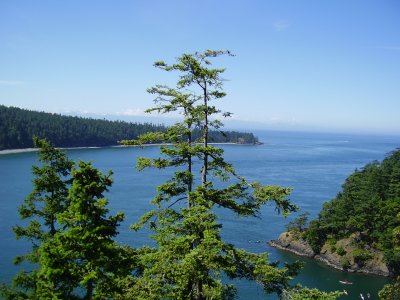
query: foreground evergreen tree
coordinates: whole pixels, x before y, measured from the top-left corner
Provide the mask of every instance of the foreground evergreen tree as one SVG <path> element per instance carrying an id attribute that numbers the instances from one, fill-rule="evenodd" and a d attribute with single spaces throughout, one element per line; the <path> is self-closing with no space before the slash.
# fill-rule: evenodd
<path id="1" fill-rule="evenodd" d="M 235 297 L 235 287 L 222 281 L 222 277 L 241 278 L 257 281 L 267 293 L 276 293 L 280 295 L 290 289 L 289 282 L 299 269 L 299 264 L 278 268 L 277 264 L 268 262 L 268 254 L 254 254 L 238 248 L 221 240 L 220 232 L 221 226 L 214 210 L 216 206 L 226 208 L 242 216 L 258 216 L 262 206 L 271 202 L 276 206 L 277 211 L 285 215 L 297 209 L 289 200 L 290 189 L 277 186 L 266 186 L 256 182 L 248 182 L 237 174 L 232 165 L 224 161 L 223 150 L 209 145 L 209 128 L 219 129 L 223 124 L 214 117 L 218 115 L 229 116 L 231 113 L 223 113 L 212 104 L 216 101 L 224 97 L 221 75 L 225 70 L 210 68 L 212 58 L 222 55 L 232 55 L 227 51 L 213 51 L 209 50 L 203 53 L 184 54 L 177 59 L 177 63 L 170 65 L 162 61 L 156 62 L 155 66 L 166 71 L 179 71 L 180 75 L 176 87 L 171 87 L 160 85 L 150 88 L 149 92 L 156 95 L 156 107 L 148 110 L 163 113 L 176 111 L 182 114 L 183 120 L 163 132 L 145 134 L 135 141 L 122 141 L 123 144 L 142 144 L 154 141 L 169 143 L 170 145 L 161 146 L 161 157 L 155 159 L 143 158 L 138 159 L 138 170 L 150 167 L 162 169 L 172 167 L 177 169 L 171 179 L 158 187 L 158 193 L 153 202 L 156 208 L 146 214 L 142 218 L 133 228 L 138 230 L 147 224 L 154 232 L 153 238 L 157 243 L 157 249 L 141 256 L 140 261 L 144 271 L 127 289 L 127 297 L 134 299 L 231 299 Z M 193 139 L 193 130 L 200 130 L 202 134 L 198 140 Z"/>
<path id="2" fill-rule="evenodd" d="M 40 161 L 43 165 L 31 167 L 34 176 L 33 183 L 34 188 L 19 208 L 19 213 L 22 219 L 29 220 L 28 226 L 22 226 L 18 225 L 14 227 L 14 231 L 18 239 L 24 238 L 30 241 L 32 245 L 31 251 L 25 255 L 17 256 L 15 260 L 15 264 L 20 264 L 25 261 L 33 264 L 37 264 L 39 260 L 38 249 L 41 244 L 53 238 L 56 233 L 62 228 L 56 219 L 57 214 L 63 212 L 70 202 L 67 197 L 70 184 L 70 179 L 69 175 L 73 165 L 72 161 L 68 159 L 64 152 L 54 148 L 52 144 L 45 140 L 34 138 L 34 146 L 40 149 L 38 153 Z M 11 299 L 19 297 L 33 298 L 36 291 L 37 269 L 20 272 L 15 278 L 13 282 L 14 289 L 4 288 Z"/>
<path id="3" fill-rule="evenodd" d="M 304 288 L 300 286 L 298 287 L 283 291 L 281 298 L 283 300 L 334 300 L 341 296 L 342 295 L 344 295 L 344 293 L 336 291 L 337 292 L 323 292 L 316 289 L 314 289 Z"/>
<path id="4" fill-rule="evenodd" d="M 400 276 L 399 276 L 390 284 L 386 284 L 380 292 L 379 290 L 379 298 L 382 300 L 400 300 Z"/>
<path id="5" fill-rule="evenodd" d="M 130 270 L 130 261 L 127 249 L 117 246 L 113 239 L 117 234 L 117 227 L 123 219 L 123 214 L 119 213 L 114 216 L 108 216 L 107 200 L 103 195 L 111 184 L 111 173 L 104 175 L 89 163 L 80 162 L 79 167 L 72 172 L 73 185 L 69 191 L 70 204 L 65 212 L 58 215 L 58 221 L 67 228 L 61 232 L 57 232 L 54 237 L 41 245 L 38 251 L 40 255 L 40 268 L 37 281 L 37 294 L 40 299 L 103 299 L 112 298 L 121 292 L 118 288 L 118 280 L 128 275 Z"/>
<path id="6" fill-rule="evenodd" d="M 34 190 L 26 199 L 19 209 L 22 218 L 31 220 L 26 227 L 18 226 L 14 228 L 17 236 L 29 239 L 32 243 L 32 250 L 24 256 L 18 256 L 15 262 L 20 263 L 24 261 L 31 263 L 29 272 L 25 271 L 17 275 L 11 288 L 3 284 L 0 288 L 0 295 L 5 299 L 103 299 L 124 297 L 120 284 L 134 270 L 133 262 L 136 255 L 135 251 L 128 247 L 120 247 L 112 240 L 117 234 L 117 227 L 123 219 L 123 214 L 119 213 L 114 216 L 108 216 L 107 201 L 103 196 L 112 182 L 111 173 L 104 175 L 88 163 L 80 162 L 78 167 L 70 174 L 73 164 L 63 152 L 54 148 L 51 144 L 44 140 L 35 139 L 35 146 L 40 147 L 39 158 L 43 165 L 33 167 L 34 179 Z"/>

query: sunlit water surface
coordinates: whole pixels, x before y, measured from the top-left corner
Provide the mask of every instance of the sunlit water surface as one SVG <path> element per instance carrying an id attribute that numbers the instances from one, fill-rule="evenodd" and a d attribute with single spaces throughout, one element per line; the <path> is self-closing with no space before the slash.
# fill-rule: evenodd
<path id="1" fill-rule="evenodd" d="M 340 190 L 345 178 L 355 170 L 374 160 L 382 160 L 386 154 L 400 146 L 400 136 L 386 136 L 274 132 L 260 132 L 255 133 L 264 144 L 257 146 L 227 145 L 221 146 L 225 151 L 226 160 L 234 164 L 239 174 L 251 181 L 257 181 L 294 188 L 290 199 L 313 217 L 317 215 L 323 203 L 333 198 Z M 377 299 L 377 293 L 388 280 L 382 277 L 343 273 L 327 267 L 310 259 L 303 259 L 282 251 L 269 247 L 265 242 L 277 238 L 292 217 L 286 219 L 276 214 L 273 207 L 264 207 L 260 218 L 240 218 L 221 209 L 217 209 L 223 226 L 222 234 L 225 240 L 239 247 L 255 252 L 269 252 L 271 261 L 292 261 L 299 259 L 305 261 L 305 266 L 301 273 L 295 280 L 303 285 L 328 291 L 346 289 L 350 295 L 345 299 L 360 299 L 360 293 L 370 293 L 373 299 Z M 112 212 L 123 211 L 126 215 L 126 220 L 120 227 L 119 241 L 136 247 L 149 243 L 148 232 L 144 231 L 136 233 L 129 230 L 129 225 L 135 222 L 141 215 L 152 207 L 149 202 L 155 194 L 155 187 L 170 177 L 166 171 L 148 170 L 139 173 L 135 169 L 135 159 L 139 156 L 157 157 L 158 147 L 152 146 L 143 148 L 116 148 L 80 149 L 68 150 L 68 155 L 75 160 L 93 161 L 94 166 L 104 171 L 113 170 L 114 183 L 107 196 L 110 202 L 109 206 Z M 23 240 L 16 241 L 11 229 L 14 224 L 21 224 L 16 208 L 32 189 L 31 166 L 37 162 L 35 153 L 0 155 L 0 189 L 1 193 L 0 226 L 0 276 L 2 282 L 7 282 L 20 269 L 12 264 L 13 257 L 24 252 L 30 246 Z M 257 284 L 245 281 L 237 281 L 239 299 L 276 299 L 276 295 L 266 295 Z M 342 286 L 338 280 L 347 280 L 354 283 L 350 286 Z"/>

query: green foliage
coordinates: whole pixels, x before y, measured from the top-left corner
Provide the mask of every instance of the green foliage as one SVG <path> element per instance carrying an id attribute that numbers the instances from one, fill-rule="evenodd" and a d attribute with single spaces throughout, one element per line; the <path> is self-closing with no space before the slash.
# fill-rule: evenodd
<path id="1" fill-rule="evenodd" d="M 106 146 L 118 145 L 117 141 L 135 139 L 140 135 L 149 132 L 163 132 L 166 130 L 165 126 L 148 123 L 131 123 L 119 121 L 109 121 L 102 119 L 95 119 L 69 116 L 33 111 L 0 105 L 0 150 L 5 149 L 11 149 L 28 148 L 33 147 L 32 138 L 36 136 L 47 139 L 53 143 L 56 147 L 83 147 Z M 253 144 L 258 143 L 257 138 L 251 133 L 242 133 L 234 131 L 228 131 L 224 132 L 216 131 L 211 131 L 210 136 L 210 142 L 227 142 Z M 202 134 L 198 130 L 194 132 L 194 137 L 197 138 Z"/>
<path id="2" fill-rule="evenodd" d="M 114 216 L 108 216 L 107 201 L 103 195 L 111 184 L 110 174 L 104 175 L 88 163 L 80 162 L 79 167 L 72 172 L 73 183 L 69 193 L 70 204 L 67 209 L 58 216 L 59 222 L 65 226 L 65 230 L 56 233 L 54 237 L 41 245 L 38 251 L 40 255 L 40 269 L 37 276 L 37 293 L 40 298 L 59 298 L 63 299 L 74 297 L 73 292 L 78 288 L 86 293 L 84 299 L 97 299 L 112 298 L 118 289 L 118 278 L 129 274 L 128 259 L 124 248 L 118 247 L 112 239 L 117 235 L 117 227 L 123 219 L 123 213 L 118 213 Z"/>
<path id="3" fill-rule="evenodd" d="M 398 226 L 393 229 L 393 242 L 395 246 L 394 250 L 396 251 L 400 251 L 400 226 Z M 400 212 L 397 216 L 397 220 L 400 220 Z"/>
<path id="4" fill-rule="evenodd" d="M 397 236 L 400 225 L 400 220 L 397 216 L 400 212 L 400 149 L 390 153 L 381 163 L 373 162 L 367 165 L 362 170 L 357 170 L 346 179 L 341 191 L 336 198 L 324 204 L 317 220 L 312 220 L 305 236 L 310 244 L 317 253 L 330 235 L 337 240 L 356 234 L 359 238 L 357 244 L 364 246 L 376 247 L 384 253 L 386 262 L 393 273 L 400 272 L 400 256 L 396 247 Z M 355 250 L 356 258 L 361 264 L 368 256 L 365 250 Z"/>
<path id="5" fill-rule="evenodd" d="M 341 246 L 340 246 L 336 249 L 336 253 L 341 256 L 344 256 L 346 254 L 346 250 Z"/>
<path id="6" fill-rule="evenodd" d="M 30 271 L 22 271 L 14 278 L 12 287 L 4 285 L 0 286 L 0 295 L 5 299 L 93 299 L 116 298 L 122 294 L 123 283 L 131 278 L 131 274 L 135 267 L 134 262 L 140 253 L 131 248 L 119 246 L 111 239 L 117 235 L 117 227 L 123 219 L 123 214 L 119 213 L 114 216 L 108 216 L 107 201 L 103 195 L 111 184 L 111 174 L 105 175 L 92 167 L 90 163 L 79 162 L 79 167 L 74 169 L 70 175 L 73 164 L 64 153 L 56 149 L 45 140 L 34 139 L 35 145 L 40 148 L 39 159 L 42 165 L 33 167 L 34 179 L 34 190 L 25 200 L 19 210 L 22 218 L 31 220 L 26 227 L 16 226 L 15 231 L 18 237 L 28 238 L 32 243 L 32 249 L 30 253 L 16 258 L 17 263 L 25 261 L 32 263 Z"/>
<path id="7" fill-rule="evenodd" d="M 378 294 L 380 299 L 383 300 L 400 300 L 400 276 L 390 284 L 386 284 L 383 288 Z"/>
<path id="8" fill-rule="evenodd" d="M 324 244 L 327 239 L 327 234 L 326 236 L 325 228 L 321 226 L 321 224 L 319 220 L 312 220 L 309 222 L 309 226 L 306 231 L 304 235 L 305 238 L 312 249 L 315 253 L 319 253 L 321 248 Z"/>
<path id="9" fill-rule="evenodd" d="M 218 221 L 218 217 L 212 209 L 216 206 L 228 209 L 242 216 L 256 216 L 264 204 L 273 203 L 279 213 L 287 214 L 297 209 L 288 199 L 291 189 L 246 181 L 236 173 L 232 165 L 224 160 L 223 150 L 210 145 L 210 128 L 219 129 L 223 124 L 219 121 L 212 121 L 211 117 L 219 112 L 227 117 L 231 114 L 222 112 L 211 104 L 223 97 L 221 74 L 225 69 L 210 69 L 211 58 L 230 53 L 223 51 L 207 51 L 203 53 L 184 54 L 178 58 L 176 63 L 171 65 L 161 61 L 154 63 L 156 67 L 166 71 L 178 71 L 180 75 L 176 87 L 172 88 L 159 84 L 147 90 L 156 96 L 154 108 L 147 110 L 161 113 L 178 112 L 183 116 L 183 120 L 167 129 L 164 133 L 141 135 L 137 141 L 125 141 L 126 144 L 138 144 L 149 143 L 154 139 L 172 145 L 160 147 L 161 157 L 156 159 L 142 158 L 138 159 L 138 170 L 144 170 L 149 167 L 162 169 L 173 167 L 175 171 L 171 179 L 157 187 L 158 193 L 153 201 L 156 209 L 144 215 L 138 223 L 132 226 L 136 231 L 147 224 L 154 233 L 152 237 L 157 243 L 157 248 L 139 257 L 139 265 L 143 265 L 143 273 L 126 288 L 128 297 L 143 299 L 232 299 L 235 294 L 235 286 L 221 282 L 224 276 L 231 278 L 243 278 L 256 281 L 269 293 L 281 293 L 283 289 L 289 287 L 289 282 L 299 268 L 299 264 L 278 268 L 276 263 L 269 263 L 267 254 L 254 254 L 234 247 L 221 239 L 220 231 L 222 226 Z M 194 137 L 196 130 L 202 133 L 198 139 Z M 201 165 L 200 171 L 196 165 Z"/>
<path id="10" fill-rule="evenodd" d="M 331 252 L 334 253 L 337 251 L 337 244 L 336 246 L 337 240 L 331 237 L 329 237 L 326 243 L 329 245 L 330 249 Z"/>
<path id="11" fill-rule="evenodd" d="M 347 257 L 341 257 L 340 260 L 340 266 L 345 270 L 349 269 L 351 265 L 351 264 Z"/>
<path id="12" fill-rule="evenodd" d="M 34 142 L 35 147 L 40 148 L 39 157 L 39 161 L 44 165 L 40 166 L 33 166 L 32 170 L 34 177 L 33 183 L 34 189 L 25 200 L 23 204 L 19 207 L 19 212 L 22 219 L 33 219 L 27 227 L 16 226 L 14 230 L 18 238 L 25 237 L 41 241 L 46 239 L 48 234 L 54 235 L 57 230 L 56 214 L 64 210 L 68 205 L 67 195 L 68 191 L 69 180 L 68 176 L 73 165 L 73 162 L 69 160 L 63 152 L 54 148 L 54 146 L 45 140 L 41 140 L 35 137 Z M 41 224 L 37 221 L 36 216 L 43 220 L 43 224 Z M 43 226 L 47 229 L 42 229 Z"/>
<path id="13" fill-rule="evenodd" d="M 399 272 L 400 274 L 400 251 L 395 249 L 386 249 L 384 252 L 385 259 L 387 264 L 391 267 L 394 274 L 397 275 Z"/>
<path id="14" fill-rule="evenodd" d="M 300 214 L 297 218 L 290 222 L 285 226 L 287 231 L 291 231 L 298 232 L 302 233 L 305 229 L 307 225 L 309 213 L 307 212 Z"/>
<path id="15" fill-rule="evenodd" d="M 33 183 L 33 190 L 24 201 L 19 208 L 19 212 L 21 219 L 29 220 L 28 225 L 24 226 L 17 225 L 13 228 L 17 238 L 24 238 L 30 241 L 32 245 L 31 252 L 15 257 L 15 263 L 19 264 L 25 261 L 35 264 L 39 261 L 38 249 L 41 244 L 53 238 L 56 233 L 62 230 L 62 226 L 57 220 L 57 215 L 65 210 L 69 206 L 68 191 L 71 182 L 69 176 L 73 164 L 62 151 L 55 149 L 48 141 L 34 138 L 34 145 L 41 149 L 38 153 L 41 166 L 32 166 L 32 171 L 34 176 Z M 23 271 L 18 274 L 13 282 L 14 287 L 28 291 L 26 297 L 32 297 L 36 288 L 35 284 L 37 279 L 37 268 L 30 271 Z M 11 293 L 19 293 L 23 295 L 22 291 L 14 291 Z M 11 298 L 15 298 L 14 294 Z"/>
<path id="16" fill-rule="evenodd" d="M 368 251 L 360 248 L 356 248 L 352 251 L 352 255 L 353 257 L 355 262 L 360 265 L 364 265 L 366 261 L 367 261 L 372 258 L 372 254 Z"/>
<path id="17" fill-rule="evenodd" d="M 285 292 L 280 297 L 281 300 L 306 300 L 304 299 L 311 300 L 334 300 L 345 294 L 342 292 L 326 292 L 320 291 L 317 289 L 301 288 L 303 287 L 299 286 L 292 289 L 283 291 Z"/>

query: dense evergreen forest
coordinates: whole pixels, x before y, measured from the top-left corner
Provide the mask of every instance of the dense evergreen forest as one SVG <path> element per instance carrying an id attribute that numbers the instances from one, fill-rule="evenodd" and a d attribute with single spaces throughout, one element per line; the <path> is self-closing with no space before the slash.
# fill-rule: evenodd
<path id="1" fill-rule="evenodd" d="M 111 121 L 99 119 L 94 119 L 62 115 L 28 110 L 0 105 L 0 150 L 7 149 L 20 149 L 33 147 L 32 137 L 36 136 L 40 138 L 45 138 L 52 142 L 56 147 L 84 147 L 107 146 L 117 145 L 120 140 L 136 139 L 140 135 L 146 132 L 153 132 L 160 131 L 164 132 L 166 128 L 162 125 L 157 125 L 149 123 L 131 123 L 120 121 Z M 244 133 L 233 131 L 224 131 L 224 133 L 217 131 L 211 131 L 209 138 L 209 142 L 219 142 L 224 143 L 229 142 L 247 144 L 253 144 L 258 143 L 257 138 L 251 133 Z M 193 139 L 200 136 L 200 131 L 194 131 Z"/>
<path id="2" fill-rule="evenodd" d="M 317 219 L 311 221 L 304 236 L 317 254 L 325 242 L 335 245 L 335 241 L 353 236 L 355 245 L 352 255 L 355 261 L 360 263 L 370 258 L 371 249 L 376 249 L 383 252 L 385 261 L 392 273 L 400 274 L 400 171 L 400 149 L 389 154 L 382 162 L 375 161 L 356 171 L 346 179 L 341 191 L 334 200 L 325 203 Z"/>

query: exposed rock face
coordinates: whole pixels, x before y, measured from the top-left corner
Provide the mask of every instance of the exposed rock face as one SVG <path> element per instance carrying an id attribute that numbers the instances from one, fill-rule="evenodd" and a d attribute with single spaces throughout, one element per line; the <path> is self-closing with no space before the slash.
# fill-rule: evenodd
<path id="1" fill-rule="evenodd" d="M 307 242 L 303 240 L 297 235 L 290 232 L 284 232 L 279 236 L 278 240 L 273 240 L 267 243 L 272 246 L 298 255 L 316 259 L 334 268 L 344 271 L 351 272 L 355 272 L 385 276 L 389 276 L 391 275 L 388 268 L 384 262 L 382 253 L 374 249 L 368 249 L 371 258 L 362 263 L 357 263 L 352 254 L 355 248 L 352 242 L 352 237 L 338 241 L 335 246 L 335 248 L 339 248 L 343 251 L 333 251 L 332 246 L 327 243 L 323 246 L 319 254 L 315 254 Z"/>
<path id="2" fill-rule="evenodd" d="M 284 232 L 279 236 L 278 240 L 273 240 L 268 242 L 268 244 L 272 246 L 280 249 L 289 251 L 296 254 L 300 256 L 303 256 L 311 258 L 315 256 L 315 254 L 311 248 L 305 240 L 299 239 L 293 234 L 290 232 Z"/>

